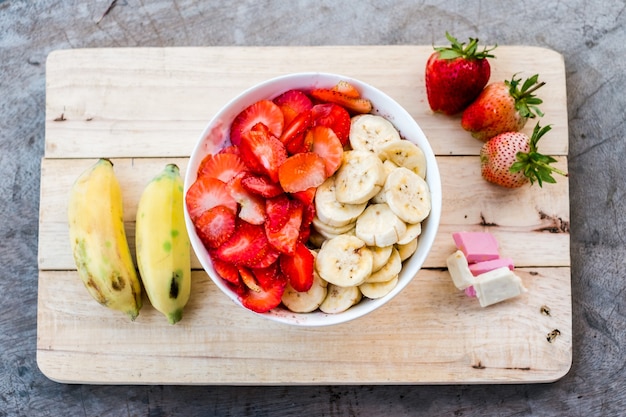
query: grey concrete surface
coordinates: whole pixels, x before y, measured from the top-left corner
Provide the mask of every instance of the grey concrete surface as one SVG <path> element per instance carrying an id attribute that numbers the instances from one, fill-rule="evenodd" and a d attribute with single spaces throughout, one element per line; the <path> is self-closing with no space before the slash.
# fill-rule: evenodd
<path id="1" fill-rule="evenodd" d="M 461 0 L 381 1 L 334 0 L 262 1 L 131 0 L 57 1 L 0 0 L 0 306 L 0 416 L 283 416 L 294 415 L 337 416 L 617 416 L 626 414 L 626 139 L 624 86 L 626 82 L 626 1 L 609 0 L 542 1 L 538 0 L 489 2 Z M 473 35 L 485 43 L 538 45 L 563 53 L 567 75 L 570 153 L 571 236 L 574 358 L 571 372 L 556 383 L 535 385 L 463 386 L 344 386 L 278 387 L 105 386 L 65 385 L 52 382 L 40 373 L 36 365 L 37 259 L 40 161 L 43 155 L 46 57 L 52 50 L 87 47 L 157 46 L 443 44 L 446 29 L 463 40 Z"/>

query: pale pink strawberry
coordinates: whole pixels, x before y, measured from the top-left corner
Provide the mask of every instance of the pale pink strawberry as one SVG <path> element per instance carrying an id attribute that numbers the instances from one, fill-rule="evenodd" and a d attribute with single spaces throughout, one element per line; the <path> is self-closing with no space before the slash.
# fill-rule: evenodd
<path id="1" fill-rule="evenodd" d="M 530 138 L 522 132 L 505 132 L 494 137 L 483 145 L 480 152 L 481 172 L 484 179 L 494 184 L 509 188 L 518 188 L 529 182 L 532 186 L 535 181 L 542 187 L 543 182 L 552 183 L 557 182 L 552 176 L 552 171 L 567 177 L 567 173 L 549 165 L 557 160 L 552 157 L 537 153 L 537 141 L 552 128 L 549 126 L 541 127 L 537 124 Z"/>
<path id="2" fill-rule="evenodd" d="M 528 119 L 544 115 L 538 107 L 543 101 L 533 94 L 537 89 L 543 86 L 546 82 L 539 82 L 537 74 L 525 80 L 521 85 L 521 79 L 513 76 L 511 81 L 496 82 L 488 85 L 472 103 L 464 110 L 461 121 L 462 127 L 469 132 L 477 139 L 485 141 L 501 133 L 520 131 L 525 125 Z"/>

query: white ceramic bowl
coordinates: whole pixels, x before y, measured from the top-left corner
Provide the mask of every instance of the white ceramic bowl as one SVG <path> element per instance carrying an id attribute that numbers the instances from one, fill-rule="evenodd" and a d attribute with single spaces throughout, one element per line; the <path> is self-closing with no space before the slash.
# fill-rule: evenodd
<path id="1" fill-rule="evenodd" d="M 264 314 L 255 313 L 242 306 L 237 296 L 215 272 L 210 257 L 197 235 L 185 207 L 185 217 L 191 243 L 196 255 L 204 268 L 217 287 L 234 302 L 234 308 L 242 308 L 251 313 L 274 321 L 297 326 L 322 326 L 343 323 L 363 316 L 382 306 L 402 291 L 417 274 L 424 262 L 433 244 L 440 220 L 442 198 L 440 176 L 437 163 L 430 144 L 419 126 L 406 110 L 385 93 L 368 84 L 353 78 L 336 74 L 311 72 L 313 73 L 296 73 L 277 77 L 258 84 L 244 91 L 224 106 L 212 119 L 201 134 L 200 138 L 191 155 L 184 181 L 185 193 L 195 180 L 199 164 L 208 153 L 215 153 L 225 146 L 229 145 L 229 127 L 235 116 L 248 106 L 261 99 L 271 99 L 290 89 L 330 88 L 342 80 L 348 81 L 358 89 L 363 97 L 372 101 L 374 109 L 373 113 L 383 116 L 395 125 L 402 137 L 415 143 L 423 150 L 427 161 L 427 169 L 426 180 L 430 189 L 432 201 L 432 208 L 429 216 L 422 224 L 422 230 L 416 252 L 404 262 L 397 286 L 387 295 L 378 299 L 368 299 L 364 297 L 360 303 L 341 313 L 328 314 L 318 311 L 310 313 L 294 313 L 281 306 Z"/>

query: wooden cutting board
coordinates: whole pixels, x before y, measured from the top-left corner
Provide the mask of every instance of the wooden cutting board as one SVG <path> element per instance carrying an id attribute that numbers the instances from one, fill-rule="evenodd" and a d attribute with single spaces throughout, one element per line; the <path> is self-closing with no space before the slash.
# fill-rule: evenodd
<path id="1" fill-rule="evenodd" d="M 480 176 L 478 153 L 481 144 L 460 128 L 460 118 L 432 114 L 427 104 L 424 85 L 424 67 L 432 46 L 396 46 L 247 47 L 94 49 L 57 51 L 48 56 L 46 71 L 46 140 L 41 172 L 37 361 L 42 372 L 53 380 L 70 383 L 119 384 L 400 384 L 530 383 L 555 381 L 567 373 L 572 363 L 572 313 L 569 238 L 569 198 L 567 178 L 558 178 L 558 184 L 507 191 L 486 183 Z M 356 321 L 324 328 L 295 328 L 265 320 L 239 308 L 218 291 L 194 257 L 193 290 L 183 321 L 173 327 L 146 301 L 135 323 L 91 300 L 78 277 L 71 254 L 66 217 L 68 192 L 75 178 L 98 157 L 111 157 L 123 190 L 126 227 L 132 250 L 136 206 L 143 187 L 168 162 L 178 163 L 184 175 L 188 157 L 207 121 L 231 98 L 256 83 L 281 74 L 307 71 L 336 72 L 371 83 L 401 103 L 422 127 L 436 153 L 443 182 L 443 214 L 434 247 L 423 268 L 405 290 L 385 306 Z M 492 232 L 499 241 L 502 255 L 512 258 L 528 292 L 517 298 L 485 308 L 455 289 L 445 268 L 445 259 L 455 248 L 450 234 L 460 230 Z M 562 55 L 540 47 L 498 46 L 492 65 L 492 80 L 507 80 L 516 72 L 525 78 L 536 73 L 547 83 L 538 93 L 544 99 L 542 125 L 551 124 L 554 129 L 540 142 L 540 151 L 557 157 L 559 168 L 567 169 L 568 135 L 565 72 Z M 530 132 L 535 124 L 531 121 L 524 131 Z"/>

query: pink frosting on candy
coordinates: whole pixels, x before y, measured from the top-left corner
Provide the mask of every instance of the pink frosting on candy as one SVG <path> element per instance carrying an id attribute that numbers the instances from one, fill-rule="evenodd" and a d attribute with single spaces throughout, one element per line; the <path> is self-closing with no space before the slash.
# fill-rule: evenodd
<path id="1" fill-rule="evenodd" d="M 499 258 L 498 244 L 494 236 L 486 232 L 455 232 L 452 236 L 458 249 L 462 251 L 470 264 L 478 262 L 493 260 Z"/>

